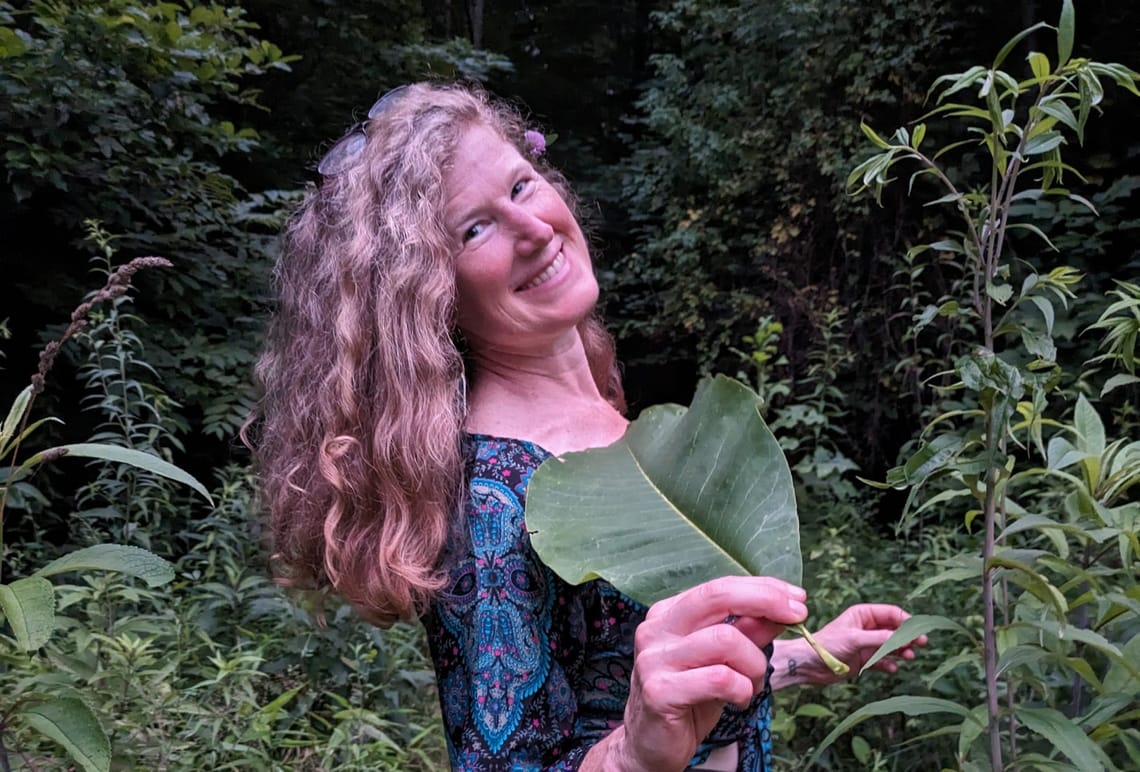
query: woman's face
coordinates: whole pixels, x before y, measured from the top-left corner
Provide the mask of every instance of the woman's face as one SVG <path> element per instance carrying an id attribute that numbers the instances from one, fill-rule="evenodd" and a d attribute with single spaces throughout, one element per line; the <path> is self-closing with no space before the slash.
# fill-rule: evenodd
<path id="1" fill-rule="evenodd" d="M 452 166 L 445 174 L 445 225 L 457 245 L 456 272 L 459 326 L 472 348 L 529 354 L 553 346 L 587 316 L 599 294 L 583 232 L 562 197 L 513 146 L 485 126 L 476 125 L 462 134 Z"/>

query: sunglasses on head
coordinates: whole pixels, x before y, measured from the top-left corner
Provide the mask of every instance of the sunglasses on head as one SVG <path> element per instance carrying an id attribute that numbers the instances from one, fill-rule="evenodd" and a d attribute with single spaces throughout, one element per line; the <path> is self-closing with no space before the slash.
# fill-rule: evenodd
<path id="1" fill-rule="evenodd" d="M 391 107 L 408 87 L 402 84 L 382 95 L 368 110 L 367 117 L 350 128 L 342 138 L 335 143 L 321 159 L 317 167 L 318 173 L 323 177 L 334 176 L 343 172 L 355 163 L 361 151 L 367 143 L 366 125 Z"/>

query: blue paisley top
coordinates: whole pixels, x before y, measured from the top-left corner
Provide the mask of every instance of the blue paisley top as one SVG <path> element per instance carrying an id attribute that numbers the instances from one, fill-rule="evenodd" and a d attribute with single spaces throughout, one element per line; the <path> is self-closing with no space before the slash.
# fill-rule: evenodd
<path id="1" fill-rule="evenodd" d="M 527 485 L 533 471 L 551 454 L 533 443 L 471 434 L 468 439 L 467 494 L 462 520 L 448 548 L 449 585 L 438 595 L 424 618 L 435 667 L 452 768 L 461 772 L 528 772 L 576 770 L 589 748 L 621 723 L 629 689 L 634 631 L 647 609 L 604 581 L 569 586 L 541 563 L 531 546 L 523 517 Z M 768 684 L 746 712 L 729 707 L 692 762 L 701 763 L 714 746 L 740 740 L 739 772 L 761 772 L 768 767 L 770 690 Z"/>

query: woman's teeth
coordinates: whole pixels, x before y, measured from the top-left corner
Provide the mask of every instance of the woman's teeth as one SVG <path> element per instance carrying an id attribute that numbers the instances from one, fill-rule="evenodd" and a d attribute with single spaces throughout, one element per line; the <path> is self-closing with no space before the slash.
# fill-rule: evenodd
<path id="1" fill-rule="evenodd" d="M 537 276 L 522 286 L 521 290 L 527 290 L 538 286 L 549 280 L 559 272 L 563 266 L 565 261 L 563 252 L 559 251 L 554 260 L 548 267 Z"/>

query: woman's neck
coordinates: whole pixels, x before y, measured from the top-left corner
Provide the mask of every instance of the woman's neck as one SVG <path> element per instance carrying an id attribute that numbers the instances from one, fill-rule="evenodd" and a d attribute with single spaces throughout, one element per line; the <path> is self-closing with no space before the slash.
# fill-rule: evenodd
<path id="1" fill-rule="evenodd" d="M 579 337 L 575 335 L 571 344 L 556 350 L 533 354 L 499 351 L 476 351 L 471 358 L 475 372 L 469 375 L 468 414 L 464 427 L 471 432 L 531 440 L 555 454 L 611 444 L 623 434 L 627 421 L 600 393 L 592 375 Z"/>

